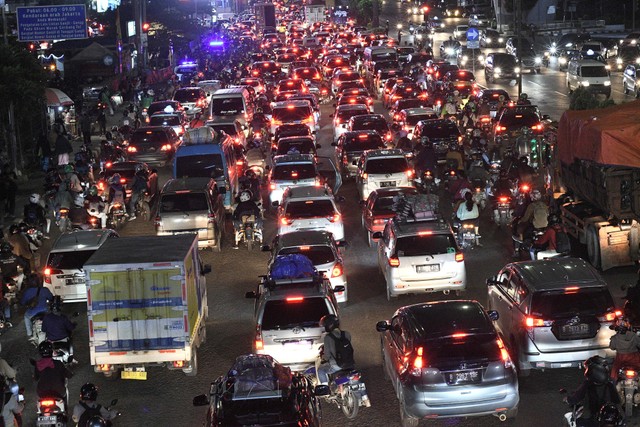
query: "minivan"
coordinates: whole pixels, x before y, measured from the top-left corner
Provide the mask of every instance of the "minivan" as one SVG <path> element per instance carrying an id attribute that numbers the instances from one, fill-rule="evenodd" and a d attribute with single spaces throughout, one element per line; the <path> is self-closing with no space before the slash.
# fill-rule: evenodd
<path id="1" fill-rule="evenodd" d="M 164 186 L 160 194 L 157 214 L 155 221 L 156 234 L 160 236 L 181 234 L 192 232 L 198 234 L 198 248 L 211 248 L 217 251 L 221 251 L 221 242 L 225 224 L 225 215 L 223 198 L 218 189 L 214 180 L 209 178 L 182 178 L 169 180 Z"/>
<path id="2" fill-rule="evenodd" d="M 606 68 L 606 65 L 596 60 L 574 60 L 569 61 L 566 75 L 567 87 L 570 94 L 576 89 L 581 87 L 585 88 L 594 93 L 604 94 L 608 98 L 611 94 L 611 81 L 609 72 Z"/>
<path id="3" fill-rule="evenodd" d="M 244 87 L 235 87 L 216 90 L 211 96 L 209 107 L 209 119 L 213 120 L 217 117 L 223 116 L 228 119 L 238 119 L 244 125 L 248 126 L 251 122 L 254 112 L 254 106 L 251 95 L 248 89 Z"/>
<path id="4" fill-rule="evenodd" d="M 488 54 L 485 60 L 485 68 L 484 72 L 486 81 L 489 83 L 494 83 L 498 79 L 517 79 L 521 71 L 515 56 L 507 53 L 499 53 L 493 52 Z"/>

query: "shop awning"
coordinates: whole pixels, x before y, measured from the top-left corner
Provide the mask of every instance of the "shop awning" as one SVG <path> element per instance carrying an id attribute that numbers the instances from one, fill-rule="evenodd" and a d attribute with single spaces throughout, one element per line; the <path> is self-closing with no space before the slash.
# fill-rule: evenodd
<path id="1" fill-rule="evenodd" d="M 46 88 L 45 90 L 47 106 L 50 107 L 69 106 L 74 104 L 70 97 L 60 90 L 53 88 Z"/>

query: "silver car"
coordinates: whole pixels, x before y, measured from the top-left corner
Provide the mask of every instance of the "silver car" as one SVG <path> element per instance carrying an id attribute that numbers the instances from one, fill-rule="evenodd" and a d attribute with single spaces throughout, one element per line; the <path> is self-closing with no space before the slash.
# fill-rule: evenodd
<path id="1" fill-rule="evenodd" d="M 613 299 L 606 284 L 597 271 L 584 260 L 573 258 L 559 258 L 507 264 L 497 276 L 488 279 L 488 307 L 504 315 L 496 322 L 496 326 L 503 336 L 519 370 L 520 376 L 526 376 L 533 369 L 580 367 L 585 360 L 595 355 L 612 358 L 615 354 L 608 348 L 611 335 L 616 333 L 608 328 L 620 313 L 615 311 Z"/>
<path id="2" fill-rule="evenodd" d="M 382 365 L 385 377 L 390 379 L 400 402 L 400 424 L 404 427 L 416 427 L 421 419 L 494 415 L 503 420 L 517 416 L 519 396 L 516 370 L 502 340 L 494 327 L 493 322 L 499 318 L 497 312 L 488 312 L 476 301 L 462 300 L 427 302 L 398 308 L 391 319 L 378 322 L 375 328 L 381 333 Z"/>

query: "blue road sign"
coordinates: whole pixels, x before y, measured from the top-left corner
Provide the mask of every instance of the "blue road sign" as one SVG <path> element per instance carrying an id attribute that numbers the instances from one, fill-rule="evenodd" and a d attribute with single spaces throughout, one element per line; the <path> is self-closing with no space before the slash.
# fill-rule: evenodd
<path id="1" fill-rule="evenodd" d="M 83 39 L 88 37 L 87 33 L 86 12 L 85 5 L 80 4 L 78 5 L 40 6 L 30 7 L 17 7 L 16 10 L 18 29 L 18 41 L 41 41 L 50 40 Z"/>
<path id="2" fill-rule="evenodd" d="M 467 41 L 478 41 L 480 33 L 479 32 L 476 27 L 471 27 L 467 30 L 466 35 Z"/>

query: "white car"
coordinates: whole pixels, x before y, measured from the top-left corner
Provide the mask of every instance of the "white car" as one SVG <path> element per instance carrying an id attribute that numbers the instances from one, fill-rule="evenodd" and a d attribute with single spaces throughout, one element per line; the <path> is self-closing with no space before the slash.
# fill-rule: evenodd
<path id="1" fill-rule="evenodd" d="M 269 174 L 269 200 L 271 206 L 278 206 L 282 200 L 283 194 L 287 188 L 299 186 L 320 185 L 321 180 L 314 157 L 312 154 L 293 154 L 289 155 L 282 155 L 273 157 L 273 166 Z"/>
<path id="2" fill-rule="evenodd" d="M 357 171 L 355 175 L 357 188 L 361 200 L 366 200 L 372 191 L 380 188 L 399 187 L 408 187 L 413 186 L 412 182 L 414 171 L 407 161 L 404 151 L 397 149 L 379 149 L 365 151 L 360 158 L 357 165 Z"/>
<path id="3" fill-rule="evenodd" d="M 345 238 L 343 218 L 336 205 L 336 201 L 330 188 L 326 186 L 315 186 L 304 186 L 290 187 L 285 191 L 282 202 L 278 211 L 278 234 L 282 235 L 297 231 L 318 230 L 331 232 L 336 241 L 343 241 Z"/>
<path id="4" fill-rule="evenodd" d="M 334 143 L 338 141 L 339 137 L 347 131 L 347 125 L 350 118 L 357 115 L 363 115 L 370 114 L 369 108 L 363 104 L 344 104 L 336 107 L 333 117 L 333 141 Z"/>

